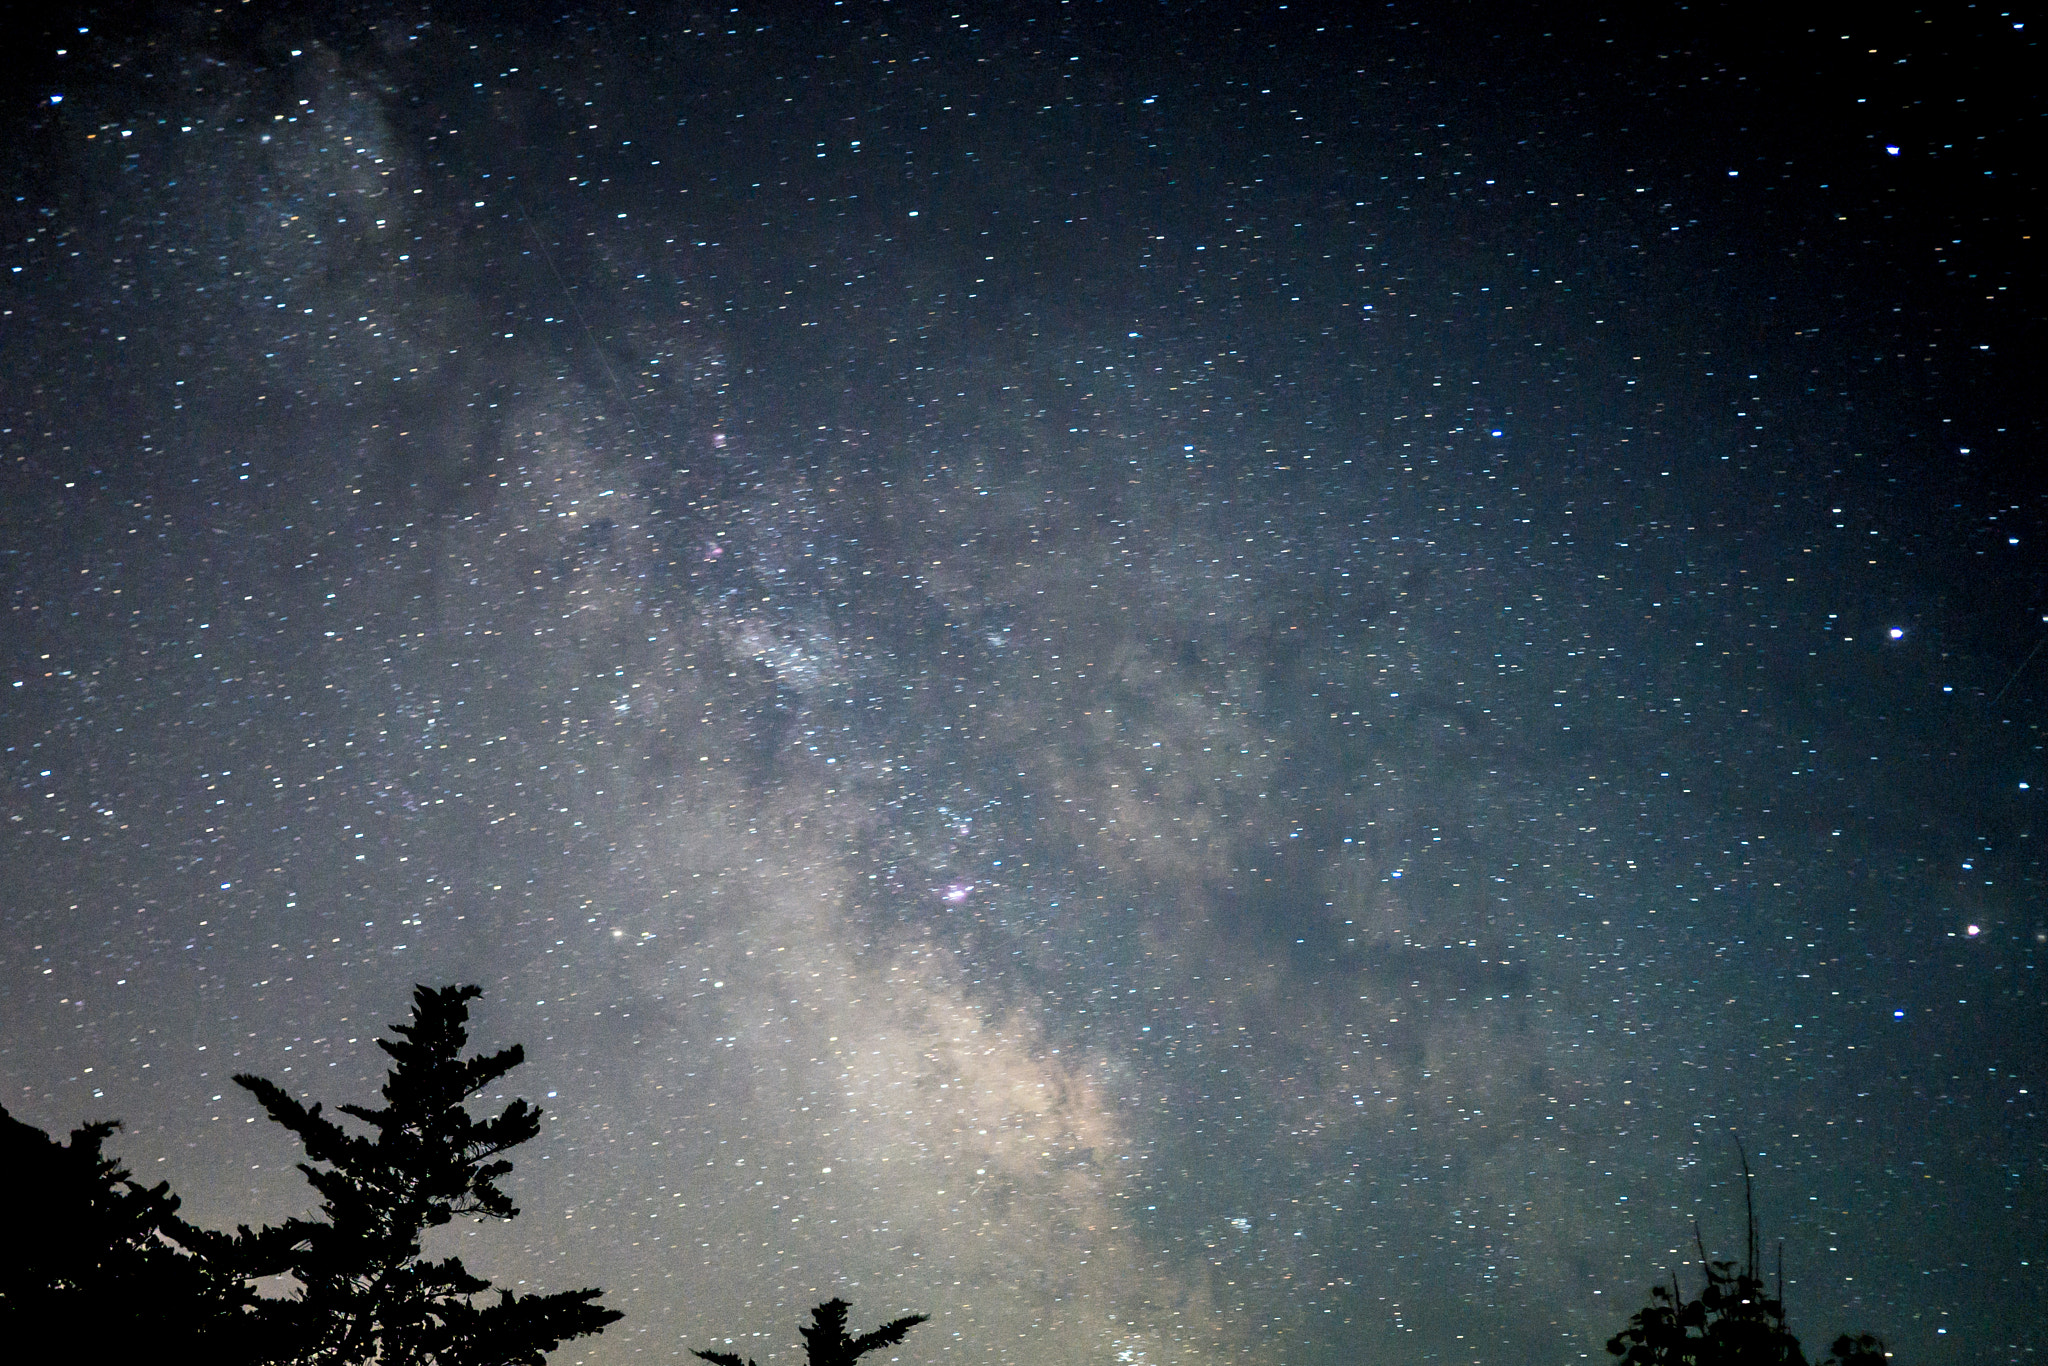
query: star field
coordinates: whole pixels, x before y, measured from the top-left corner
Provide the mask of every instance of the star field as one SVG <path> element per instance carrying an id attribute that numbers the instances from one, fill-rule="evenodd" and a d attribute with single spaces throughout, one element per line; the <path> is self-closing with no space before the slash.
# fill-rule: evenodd
<path id="1" fill-rule="evenodd" d="M 547 1111 L 509 1181 L 520 1219 L 448 1232 L 478 1273 L 544 1290 L 596 1285 L 627 1318 L 557 1361 L 686 1360 L 696 1346 L 789 1362 L 807 1308 L 843 1294 L 860 1324 L 925 1311 L 904 1362 L 1591 1361 L 1702 1231 L 1718 1256 L 1740 1248 L 1739 1134 L 1806 1350 L 1869 1329 L 1907 1362 L 2032 1361 L 2042 1352 L 2044 874 L 2032 829 L 2043 782 L 2044 496 L 2029 363 L 2039 336 L 2032 30 L 1991 10 L 1835 28 L 1670 10 L 1188 8 L 848 5 L 569 11 L 363 7 L 323 26 L 190 9 L 137 28 L 88 10 L 39 30 L 11 95 L 0 299 L 0 745 L 7 768 L 0 952 L 0 1101 L 47 1130 L 118 1116 L 111 1152 L 221 1227 L 305 1212 L 295 1155 L 227 1076 L 249 1070 L 329 1106 L 370 1094 L 412 983 L 478 982 L 477 1043 L 527 1048 L 507 1087 Z"/>

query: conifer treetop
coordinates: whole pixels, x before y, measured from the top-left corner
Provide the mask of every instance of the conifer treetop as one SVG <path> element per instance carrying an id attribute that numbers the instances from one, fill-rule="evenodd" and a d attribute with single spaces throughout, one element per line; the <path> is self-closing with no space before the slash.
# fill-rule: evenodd
<path id="1" fill-rule="evenodd" d="M 913 1327 L 929 1320 L 929 1315 L 919 1314 L 899 1318 L 857 1337 L 849 1338 L 845 1330 L 849 1303 L 836 1297 L 812 1308 L 812 1323 L 799 1329 L 805 1341 L 808 1366 L 853 1366 L 861 1356 L 880 1348 L 899 1344 Z M 743 1359 L 734 1353 L 694 1350 L 694 1355 L 716 1366 L 757 1366 L 751 1359 Z"/>

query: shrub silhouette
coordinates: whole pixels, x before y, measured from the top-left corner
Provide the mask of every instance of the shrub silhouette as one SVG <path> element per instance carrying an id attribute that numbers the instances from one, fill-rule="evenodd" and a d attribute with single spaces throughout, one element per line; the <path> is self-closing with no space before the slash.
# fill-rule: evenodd
<path id="1" fill-rule="evenodd" d="M 1777 1295 L 1768 1294 L 1759 1271 L 1757 1227 L 1753 1199 L 1753 1177 L 1744 1153 L 1741 1158 L 1746 1208 L 1746 1258 L 1740 1270 L 1732 1260 L 1710 1261 L 1697 1224 L 1694 1233 L 1705 1283 L 1698 1297 L 1685 1299 L 1675 1270 L 1669 1286 L 1652 1286 L 1650 1303 L 1631 1318 L 1627 1327 L 1608 1341 L 1607 1352 L 1621 1359 L 1621 1366 L 1808 1366 L 1801 1345 L 1787 1325 L 1782 1298 L 1782 1244 Z M 1824 1366 L 1882 1366 L 1890 1360 L 1882 1341 L 1868 1334 L 1838 1336 Z"/>
<path id="2" fill-rule="evenodd" d="M 928 1315 L 912 1315 L 897 1319 L 856 1338 L 849 1338 L 846 1333 L 848 1302 L 834 1297 L 812 1309 L 813 1324 L 799 1328 L 805 1342 L 808 1366 L 852 1366 L 860 1357 L 873 1350 L 901 1342 L 911 1328 L 929 1319 Z M 735 1353 L 695 1350 L 694 1355 L 717 1366 L 757 1366 L 751 1359 L 743 1360 Z"/>
<path id="3" fill-rule="evenodd" d="M 1891 1356 L 1881 1339 L 1867 1333 L 1860 1333 L 1853 1336 L 1846 1334 L 1839 1335 L 1831 1346 L 1830 1356 L 1824 1366 L 1885 1366 Z"/>

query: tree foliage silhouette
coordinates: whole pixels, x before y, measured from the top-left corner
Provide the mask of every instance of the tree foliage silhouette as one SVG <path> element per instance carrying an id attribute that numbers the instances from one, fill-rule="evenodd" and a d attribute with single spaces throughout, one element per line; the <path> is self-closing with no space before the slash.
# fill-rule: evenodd
<path id="1" fill-rule="evenodd" d="M 813 1324 L 799 1328 L 805 1343 L 808 1366 L 852 1366 L 862 1356 L 873 1350 L 900 1343 L 912 1327 L 928 1320 L 928 1315 L 911 1315 L 892 1321 L 856 1338 L 849 1338 L 845 1332 L 849 1302 L 834 1298 L 814 1307 L 812 1311 Z M 717 1366 L 757 1366 L 751 1359 L 743 1360 L 735 1353 L 695 1350 L 694 1355 Z"/>
<path id="2" fill-rule="evenodd" d="M 520 1046 L 466 1059 L 468 1002 L 482 994 L 478 986 L 432 988 L 416 988 L 411 1023 L 392 1027 L 398 1038 L 377 1043 L 394 1060 L 378 1108 L 344 1104 L 339 1110 L 373 1129 L 374 1138 L 351 1133 L 266 1079 L 242 1073 L 233 1079 L 257 1098 L 271 1118 L 297 1136 L 309 1159 L 298 1167 L 322 1198 L 323 1219 L 290 1221 L 278 1230 L 224 1241 L 218 1234 L 201 1240 L 199 1250 L 230 1259 L 254 1246 L 266 1251 L 279 1240 L 291 1246 L 284 1268 L 299 1285 L 296 1296 L 264 1306 L 292 1348 L 289 1359 L 393 1366 L 539 1365 L 562 1340 L 597 1332 L 621 1315 L 592 1303 L 601 1292 L 590 1289 L 520 1297 L 502 1289 L 495 1304 L 473 1302 L 491 1283 L 468 1272 L 458 1257 L 430 1260 L 422 1254 L 422 1236 L 462 1215 L 510 1220 L 518 1211 L 496 1182 L 513 1168 L 502 1154 L 537 1135 L 541 1113 L 522 1099 L 479 1123 L 463 1104 L 525 1060 Z M 278 1269 L 265 1263 L 245 1268 L 259 1275 Z"/>
<path id="3" fill-rule="evenodd" d="M 1860 1333 L 1853 1336 L 1846 1334 L 1839 1335 L 1831 1346 L 1830 1356 L 1822 1366 L 1886 1366 L 1891 1356 L 1882 1340 L 1868 1333 Z"/>
<path id="4" fill-rule="evenodd" d="M 1675 1270 L 1669 1286 L 1652 1286 L 1650 1304 L 1632 1316 L 1627 1327 L 1608 1341 L 1606 1349 L 1626 1366 L 1808 1366 L 1801 1345 L 1787 1325 L 1782 1292 L 1782 1246 L 1777 1294 L 1768 1294 L 1760 1272 L 1752 1174 L 1745 1153 L 1741 1158 L 1746 1210 L 1746 1258 L 1740 1270 L 1732 1260 L 1709 1260 L 1697 1223 L 1694 1234 L 1705 1283 L 1698 1297 L 1685 1299 Z M 1865 1333 L 1853 1339 L 1845 1334 L 1837 1339 L 1825 1366 L 1881 1366 L 1890 1359 L 1881 1341 Z"/>
<path id="5" fill-rule="evenodd" d="M 119 1124 L 105 1120 L 78 1127 L 63 1144 L 0 1109 L 0 1167 L 12 1177 L 0 1273 L 0 1345 L 38 1340 L 57 1324 L 89 1325 L 93 1343 L 111 1359 L 135 1359 L 178 1352 L 219 1359 L 245 1354 L 252 1324 L 247 1312 L 253 1296 L 238 1278 L 225 1276 L 171 1242 L 186 1227 L 176 1214 L 180 1202 L 164 1182 L 146 1189 L 101 1148 Z"/>
<path id="6" fill-rule="evenodd" d="M 468 1002 L 481 995 L 480 987 L 416 988 L 412 1019 L 377 1044 L 393 1059 L 379 1107 L 340 1106 L 371 1133 L 353 1133 L 262 1077 L 235 1076 L 301 1144 L 308 1160 L 298 1166 L 323 1200 L 319 1216 L 233 1234 L 199 1229 L 179 1219 L 166 1185 L 144 1190 L 99 1150 L 115 1125 L 98 1123 L 75 1130 L 68 1148 L 0 1111 L 0 1141 L 11 1171 L 23 1174 L 25 1216 L 35 1222 L 6 1240 L 17 1261 L 0 1274 L 0 1348 L 47 1338 L 53 1325 L 87 1325 L 106 1359 L 138 1360 L 165 1355 L 252 1366 L 544 1366 L 546 1353 L 567 1339 L 598 1332 L 622 1316 L 595 1303 L 597 1289 L 519 1297 L 471 1274 L 458 1258 L 430 1259 L 422 1238 L 460 1216 L 511 1219 L 518 1211 L 497 1182 L 513 1169 L 504 1153 L 536 1136 L 542 1114 L 521 1099 L 479 1122 L 464 1104 L 524 1061 L 520 1047 L 466 1059 Z M 259 1297 L 253 1283 L 273 1275 L 289 1277 L 295 1293 Z"/>

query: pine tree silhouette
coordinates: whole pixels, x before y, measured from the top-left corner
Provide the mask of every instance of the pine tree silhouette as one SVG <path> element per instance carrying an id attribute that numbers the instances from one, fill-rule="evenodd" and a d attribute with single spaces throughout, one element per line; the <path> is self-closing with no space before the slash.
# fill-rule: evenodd
<path id="1" fill-rule="evenodd" d="M 853 1366 L 857 1359 L 875 1349 L 900 1343 L 912 1327 L 928 1320 L 928 1315 L 911 1315 L 892 1321 L 856 1338 L 849 1338 L 846 1333 L 848 1302 L 834 1297 L 812 1309 L 813 1324 L 799 1328 L 805 1342 L 808 1366 Z M 695 1350 L 694 1355 L 717 1366 L 757 1366 L 751 1359 L 744 1360 L 735 1353 Z"/>
<path id="2" fill-rule="evenodd" d="M 91 1342 L 110 1359 L 137 1360 L 167 1354 L 219 1360 L 247 1354 L 252 1296 L 238 1278 L 218 1275 L 209 1264 L 182 1251 L 169 1240 L 186 1227 L 176 1214 L 180 1202 L 164 1182 L 146 1189 L 101 1148 L 119 1123 L 100 1121 L 73 1129 L 67 1145 L 0 1110 L 0 1168 L 10 1175 L 11 1196 L 0 1230 L 0 1357 L 9 1357 L 19 1344 L 40 1341 L 58 1324 L 90 1325 Z"/>
<path id="3" fill-rule="evenodd" d="M 296 1297 L 262 1302 L 261 1310 L 281 1349 L 273 1359 L 387 1366 L 543 1366 L 545 1355 L 563 1340 L 600 1331 L 621 1314 L 592 1303 L 601 1292 L 590 1289 L 520 1297 L 501 1289 L 496 1303 L 473 1302 L 491 1283 L 468 1272 L 458 1257 L 432 1261 L 422 1255 L 422 1235 L 463 1215 L 510 1220 L 518 1211 L 496 1182 L 513 1168 L 502 1155 L 539 1131 L 541 1112 L 521 1099 L 479 1123 L 462 1106 L 524 1060 L 518 1045 L 485 1057 L 459 1057 L 467 1041 L 467 1002 L 483 994 L 479 987 L 416 988 L 411 1024 L 393 1026 L 398 1039 L 377 1042 L 394 1060 L 377 1109 L 345 1104 L 339 1110 L 371 1127 L 374 1138 L 351 1133 L 265 1079 L 244 1073 L 233 1079 L 256 1096 L 272 1119 L 296 1135 L 310 1160 L 298 1167 L 322 1197 L 322 1217 L 235 1236 L 193 1232 L 193 1250 L 254 1276 L 286 1271 L 299 1283 Z"/>
<path id="4" fill-rule="evenodd" d="M 541 1112 L 521 1100 L 479 1123 L 463 1104 L 524 1061 L 520 1047 L 466 1060 L 468 1002 L 482 994 L 477 986 L 415 990 L 412 1020 L 378 1043 L 393 1059 L 380 1108 L 339 1107 L 373 1131 L 354 1135 L 261 1077 L 235 1077 L 303 1146 L 309 1160 L 298 1167 L 323 1198 L 321 1217 L 231 1233 L 201 1230 L 180 1219 L 166 1183 L 145 1189 L 101 1149 L 118 1124 L 102 1121 L 76 1129 L 67 1146 L 0 1110 L 0 1163 L 16 1187 L 0 1228 L 0 1360 L 12 1360 L 61 1332 L 99 1360 L 202 1360 L 218 1366 L 544 1366 L 546 1353 L 565 1340 L 599 1331 L 622 1316 L 593 1302 L 601 1292 L 584 1290 L 477 1301 L 492 1286 L 453 1258 L 433 1261 L 422 1255 L 422 1235 L 463 1215 L 510 1220 L 518 1211 L 497 1183 L 513 1166 L 502 1154 L 538 1133 Z M 256 1295 L 254 1282 L 281 1274 L 297 1281 L 296 1295 Z"/>

